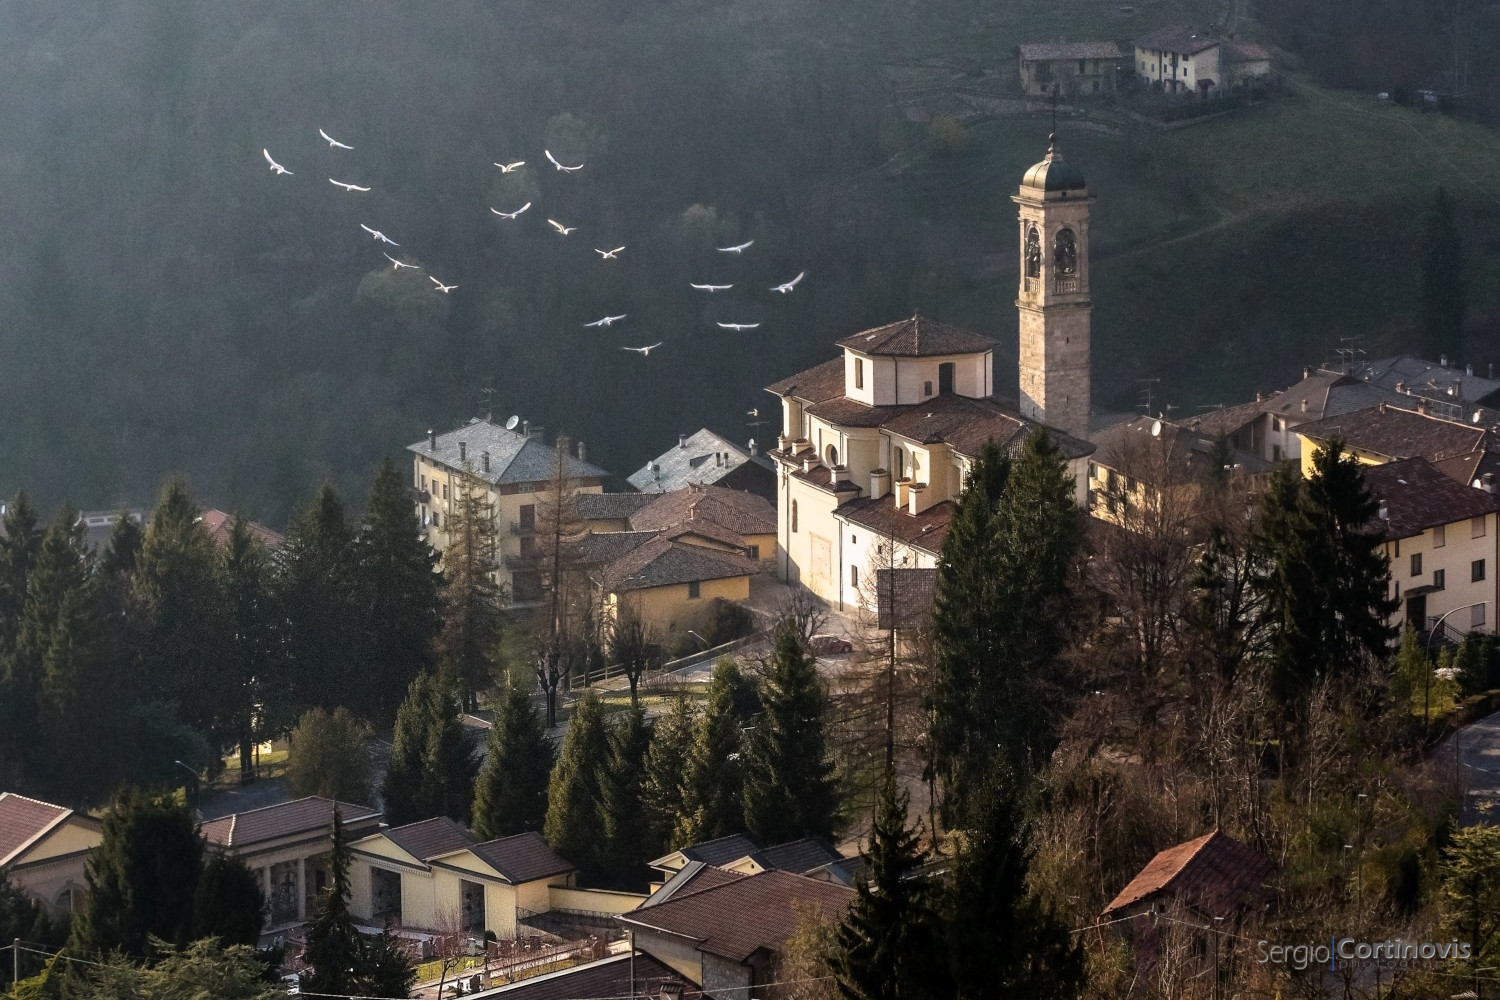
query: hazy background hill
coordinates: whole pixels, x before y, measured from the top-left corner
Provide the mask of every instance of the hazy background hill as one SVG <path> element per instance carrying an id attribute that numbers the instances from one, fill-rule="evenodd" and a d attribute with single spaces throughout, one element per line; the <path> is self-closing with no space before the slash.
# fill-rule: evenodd
<path id="1" fill-rule="evenodd" d="M 187 472 L 200 496 L 275 523 L 325 475 L 357 494 L 377 458 L 478 411 L 482 387 L 493 386 L 495 407 L 587 440 L 591 459 L 622 475 L 698 425 L 769 442 L 776 428 L 744 426 L 764 383 L 829 356 L 834 338 L 920 310 L 998 336 L 1001 388 L 1014 376 L 1014 185 L 1045 148 L 1049 111 L 1015 100 L 1013 47 L 1024 39 L 1129 37 L 1167 21 L 1226 26 L 1273 45 L 1292 74 L 1284 99 L 1166 132 L 1117 107 L 1061 108 L 1059 128 L 1095 192 L 1095 376 L 1098 407 L 1129 409 L 1145 377 L 1180 414 L 1283 384 L 1355 335 L 1372 354 L 1405 346 L 1414 330 L 1423 227 L 1439 184 L 1457 197 L 1471 285 L 1469 362 L 1500 362 L 1500 143 L 1488 126 L 1493 23 L 1485 8 L 1405 3 L 1401 32 L 1379 4 L 1269 3 L 1263 14 L 1196 0 L 1118 2 L 645 2 L 350 3 L 12 0 L 0 7 L 0 192 L 0 488 L 93 507 L 148 500 L 165 472 Z M 1451 84 L 1457 22 L 1470 120 L 1376 103 L 1374 89 Z M 392 271 L 358 223 L 389 232 L 402 253 L 459 290 L 439 296 L 424 275 Z M 565 177 L 542 161 L 543 145 L 588 163 Z M 934 144 L 932 115 L 954 114 L 960 131 Z M 736 281 L 736 290 L 707 298 L 688 281 Z M 534 209 L 511 224 L 488 213 L 530 200 Z M 808 279 L 789 297 L 765 291 L 804 269 Z M 273 177 L 259 155 L 264 145 L 296 175 Z M 753 251 L 733 259 L 711 247 L 754 238 Z M 659 340 L 668 345 L 645 360 L 618 348 Z M 370 195 L 342 194 L 326 177 L 373 185 Z M 726 333 L 715 320 L 762 321 L 759 331 Z M 582 323 L 623 311 L 630 320 L 605 331 Z M 529 167 L 504 177 L 490 162 L 526 158 Z M 581 228 L 564 240 L 546 228 L 547 216 Z M 601 262 L 592 247 L 629 246 L 619 261 Z M 357 148 L 328 150 L 319 127 Z"/>

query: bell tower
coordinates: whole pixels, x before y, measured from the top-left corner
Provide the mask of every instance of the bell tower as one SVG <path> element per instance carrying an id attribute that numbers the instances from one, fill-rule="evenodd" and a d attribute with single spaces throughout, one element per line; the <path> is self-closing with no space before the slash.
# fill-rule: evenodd
<path id="1" fill-rule="evenodd" d="M 1019 367 L 1020 409 L 1023 416 L 1087 441 L 1091 402 L 1090 339 L 1091 301 L 1089 282 L 1089 216 L 1092 199 L 1081 172 L 1063 160 L 1055 134 L 1049 137 L 1048 155 L 1026 172 L 1018 192 L 1012 198 L 1019 206 L 1020 275 L 1016 304 L 1019 315 Z"/>

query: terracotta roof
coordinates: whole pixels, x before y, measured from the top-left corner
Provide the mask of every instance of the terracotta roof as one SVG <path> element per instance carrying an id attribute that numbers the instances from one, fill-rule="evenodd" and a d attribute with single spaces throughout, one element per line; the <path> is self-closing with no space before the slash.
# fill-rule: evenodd
<path id="1" fill-rule="evenodd" d="M 722 481 L 747 465 L 762 468 L 767 481 L 773 477 L 770 461 L 759 455 L 752 455 L 747 448 L 729 440 L 704 427 L 693 434 L 679 438 L 679 444 L 660 454 L 628 477 L 630 485 L 644 493 L 658 494 L 680 490 L 691 484 L 710 484 Z"/>
<path id="2" fill-rule="evenodd" d="M 1206 436 L 1231 435 L 1253 422 L 1266 411 L 1266 403 L 1258 400 L 1206 412 L 1195 418 L 1199 432 Z M 1100 436 L 1095 433 L 1094 437 L 1096 444 Z"/>
<path id="3" fill-rule="evenodd" d="M 576 498 L 576 509 L 578 517 L 584 520 L 605 520 L 626 519 L 639 510 L 657 499 L 656 494 L 630 493 L 580 493 Z"/>
<path id="4" fill-rule="evenodd" d="M 929 623 L 935 594 L 936 568 L 897 568 L 876 569 L 877 628 L 883 630 L 893 628 L 891 610 L 893 593 L 897 614 L 893 625 L 898 629 L 923 628 Z"/>
<path id="5" fill-rule="evenodd" d="M 1500 496 L 1459 482 L 1445 474 L 1423 458 L 1418 457 L 1364 468 L 1366 486 L 1372 496 L 1384 503 L 1388 516 L 1383 525 L 1385 536 L 1390 539 L 1413 537 L 1432 527 L 1450 524 L 1500 511 Z"/>
<path id="6" fill-rule="evenodd" d="M 1117 59 L 1125 57 L 1116 42 L 1058 42 L 1026 43 L 1019 46 L 1020 59 L 1029 61 L 1065 60 L 1088 59 Z"/>
<path id="7" fill-rule="evenodd" d="M 630 997 L 655 998 L 670 995 L 679 996 L 684 1000 L 699 1000 L 703 994 L 691 982 L 649 954 L 637 951 L 633 957 L 627 952 L 555 972 L 533 977 L 492 989 L 467 995 L 474 998 L 494 997 L 498 1000 L 570 1000 L 581 997 Z"/>
<path id="8" fill-rule="evenodd" d="M 1435 463 L 1433 465 L 1446 475 L 1463 484 L 1473 485 L 1476 479 L 1482 481 L 1486 473 L 1500 478 L 1500 452 L 1485 450 Z"/>
<path id="9" fill-rule="evenodd" d="M 658 538 L 658 531 L 613 531 L 609 532 L 593 532 L 578 540 L 570 549 L 577 560 L 587 566 L 600 567 L 606 566 L 639 547 Z"/>
<path id="10" fill-rule="evenodd" d="M 888 356 L 919 356 L 928 357 L 975 353 L 992 350 L 995 340 L 965 329 L 918 316 L 870 329 L 838 341 L 836 345 L 865 355 Z M 842 382 L 842 359 L 840 359 L 840 374 Z"/>
<path id="11" fill-rule="evenodd" d="M 741 858 L 758 850 L 758 845 L 746 835 L 738 833 L 685 847 L 649 862 L 649 866 L 655 868 L 671 868 L 679 858 L 687 862 L 701 862 L 708 865 L 721 865 Z"/>
<path id="12" fill-rule="evenodd" d="M 1106 915 L 1159 894 L 1167 895 L 1209 916 L 1227 916 L 1248 898 L 1259 898 L 1265 894 L 1261 884 L 1275 871 L 1272 862 L 1220 831 L 1216 831 L 1158 853 L 1103 911 Z"/>
<path id="13" fill-rule="evenodd" d="M 809 369 L 773 383 L 765 387 L 768 392 L 782 396 L 790 396 L 808 402 L 814 403 L 843 395 L 845 387 L 845 365 L 843 357 L 839 356 Z"/>
<path id="14" fill-rule="evenodd" d="M 801 911 L 811 907 L 829 921 L 839 920 L 856 895 L 853 890 L 843 886 L 773 869 L 671 899 L 654 907 L 632 911 L 619 917 L 622 923 L 664 931 L 696 940 L 699 950 L 742 963 L 761 948 L 776 954 L 796 931 Z"/>
<path id="15" fill-rule="evenodd" d="M 744 491 L 712 486 L 703 486 L 684 489 L 661 495 L 631 516 L 629 522 L 631 530 L 656 530 L 705 522 L 717 525 L 740 535 L 775 534 L 777 530 L 776 508 L 765 497 Z"/>
<path id="16" fill-rule="evenodd" d="M 1017 451 L 1037 425 L 1021 416 L 1007 400 L 997 396 L 977 398 L 945 393 L 916 404 L 873 406 L 842 396 L 808 406 L 807 413 L 834 424 L 852 427 L 879 427 L 922 443 L 947 443 L 962 455 L 974 458 L 989 440 L 994 440 L 1004 450 Z M 1066 458 L 1075 458 L 1089 454 L 1095 449 L 1091 443 L 1048 428 Z"/>
<path id="17" fill-rule="evenodd" d="M 221 548 L 228 547 L 234 515 L 215 509 L 207 509 L 202 512 L 201 521 L 215 545 Z M 250 534 L 256 538 L 268 549 L 273 550 L 279 548 L 284 541 L 284 536 L 254 521 L 247 521 Z"/>
<path id="18" fill-rule="evenodd" d="M 743 555 L 715 550 L 663 537 L 658 537 L 633 549 L 607 565 L 600 574 L 600 581 L 605 590 L 617 593 L 692 582 L 756 575 L 760 567 Z"/>
<path id="19" fill-rule="evenodd" d="M 1487 433 L 1484 427 L 1452 421 L 1390 406 L 1375 406 L 1361 410 L 1300 425 L 1296 429 L 1297 433 L 1321 442 L 1340 436 L 1349 447 L 1392 458 L 1424 457 L 1431 461 L 1441 461 L 1483 449 Z"/>
<path id="20" fill-rule="evenodd" d="M 747 554 L 746 542 L 740 534 L 706 520 L 694 522 L 690 521 L 676 526 L 661 529 L 658 533 L 658 537 L 674 540 L 686 540 L 690 542 L 694 538 L 713 541 L 737 549 L 742 556 Z"/>
<path id="21" fill-rule="evenodd" d="M 37 838 L 64 820 L 72 813 L 71 809 L 12 793 L 0 793 L 0 867 L 4 867 L 13 860 L 16 855 L 34 842 Z"/>
<path id="22" fill-rule="evenodd" d="M 236 849 L 297 834 L 332 829 L 333 811 L 336 805 L 346 826 L 378 819 L 382 814 L 368 806 L 311 796 L 241 812 L 211 820 L 202 824 L 202 833 L 208 842 L 222 847 Z"/>
<path id="23" fill-rule="evenodd" d="M 466 469 L 478 479 L 497 485 L 547 481 L 555 474 L 557 467 L 556 448 L 537 437 L 529 437 L 486 420 L 476 418 L 458 429 L 436 435 L 434 448 L 432 439 L 424 439 L 408 446 L 407 450 L 450 469 Z M 606 471 L 569 454 L 564 463 L 566 475 L 574 479 L 598 479 L 609 475 Z M 488 472 L 484 466 L 486 453 L 489 461 Z"/>
<path id="24" fill-rule="evenodd" d="M 466 848 L 491 866 L 510 884 L 520 884 L 575 871 L 576 867 L 556 854 L 537 831 L 524 832 Z"/>
<path id="25" fill-rule="evenodd" d="M 477 839 L 460 824 L 448 817 L 442 816 L 385 830 L 382 834 L 413 857 L 424 862 L 439 856 L 452 853 L 474 845 Z"/>
<path id="26" fill-rule="evenodd" d="M 1208 49 L 1220 44 L 1218 39 L 1185 26 L 1166 26 L 1155 30 L 1135 40 L 1135 47 L 1139 49 L 1191 55 Z"/>
<path id="27" fill-rule="evenodd" d="M 835 515 L 852 523 L 861 525 L 884 537 L 893 537 L 901 543 L 937 556 L 954 510 L 953 501 L 944 501 L 915 516 L 895 507 L 893 497 L 889 494 L 879 498 L 862 498 L 849 501 L 834 510 Z"/>

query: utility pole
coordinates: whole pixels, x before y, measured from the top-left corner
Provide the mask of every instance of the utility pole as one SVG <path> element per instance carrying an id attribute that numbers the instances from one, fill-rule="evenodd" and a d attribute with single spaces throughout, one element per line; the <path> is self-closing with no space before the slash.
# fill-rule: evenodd
<path id="1" fill-rule="evenodd" d="M 14 938 L 11 946 L 13 961 L 13 975 L 12 992 L 14 993 L 19 980 L 19 959 L 21 939 L 17 937 Z"/>

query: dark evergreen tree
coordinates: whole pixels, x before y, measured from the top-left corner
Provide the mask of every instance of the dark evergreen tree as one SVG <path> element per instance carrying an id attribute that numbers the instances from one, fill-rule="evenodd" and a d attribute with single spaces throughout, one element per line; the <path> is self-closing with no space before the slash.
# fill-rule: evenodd
<path id="1" fill-rule="evenodd" d="M 0 526 L 0 783 L 9 788 L 24 788 L 28 760 L 33 760 L 38 750 L 37 694 L 39 686 L 35 661 L 17 660 L 15 655 L 27 593 L 27 583 L 41 543 L 37 514 L 24 491 L 7 504 Z"/>
<path id="2" fill-rule="evenodd" d="M 45 909 L 33 897 L 14 885 L 4 873 L 0 871 L 0 940 L 11 942 L 18 938 L 35 943 L 42 948 L 61 945 L 67 936 L 66 924 L 59 925 L 48 919 Z M 34 974 L 39 969 L 41 955 L 23 954 L 18 957 L 17 969 L 23 978 Z"/>
<path id="3" fill-rule="evenodd" d="M 302 980 L 301 987 L 304 992 L 340 995 L 357 994 L 361 971 L 362 943 L 349 907 L 350 893 L 349 875 L 350 853 L 340 814 L 335 808 L 329 868 L 330 881 L 317 898 L 314 916 L 307 929 L 303 959 L 312 969 Z"/>
<path id="4" fill-rule="evenodd" d="M 462 724 L 456 684 L 451 675 L 424 673 L 413 681 L 396 717 L 394 737 L 383 788 L 386 819 L 394 826 L 442 815 L 467 822 L 474 795 L 475 755 L 471 739 Z"/>
<path id="5" fill-rule="evenodd" d="M 254 535 L 245 516 L 235 514 L 227 543 L 221 552 L 222 575 L 230 632 L 223 669 L 229 673 L 234 695 L 228 721 L 230 735 L 239 750 L 241 780 L 248 780 L 253 769 L 253 749 L 258 742 L 284 732 L 289 723 L 290 679 L 276 631 L 278 616 L 272 584 L 270 558 L 263 543 Z"/>
<path id="6" fill-rule="evenodd" d="M 465 707 L 476 708 L 478 693 L 489 685 L 495 665 L 495 653 L 501 630 L 502 589 L 495 578 L 498 567 L 498 545 L 493 505 L 489 501 L 488 485 L 471 475 L 457 476 L 455 508 L 447 523 L 448 545 L 443 552 L 443 569 L 446 580 L 438 645 L 445 664 L 460 677 Z"/>
<path id="7" fill-rule="evenodd" d="M 951 996 L 943 947 L 939 897 L 932 882 L 922 877 L 909 877 L 926 859 L 919 845 L 920 830 L 908 827 L 909 796 L 898 788 L 893 774 L 888 772 L 881 786 L 867 851 L 863 855 L 868 865 L 868 874 L 856 882 L 856 898 L 835 935 L 835 947 L 829 961 L 840 993 L 849 1000 L 911 1000 Z"/>
<path id="8" fill-rule="evenodd" d="M 91 856 L 86 875 L 87 890 L 81 910 L 75 915 L 71 945 L 86 952 L 107 953 L 118 950 L 133 956 L 147 955 L 152 936 L 180 947 L 192 937 L 195 895 L 202 866 L 204 844 L 186 807 L 170 799 L 127 790 L 103 817 L 101 842 Z"/>
<path id="9" fill-rule="evenodd" d="M 99 571 L 104 574 L 128 577 L 135 573 L 140 552 L 144 542 L 144 527 L 128 508 L 115 513 L 109 538 L 99 558 Z"/>
<path id="10" fill-rule="evenodd" d="M 547 814 L 547 795 L 554 754 L 539 713 L 528 691 L 514 679 L 508 683 L 496 709 L 488 740 L 488 754 L 476 780 L 472 830 L 482 839 L 486 840 L 542 828 Z"/>
<path id="11" fill-rule="evenodd" d="M 41 532 L 38 515 L 25 492 L 19 492 L 6 506 L 0 522 L 0 654 L 13 645 L 27 591 L 27 579 L 41 545 Z"/>
<path id="12" fill-rule="evenodd" d="M 771 845 L 809 836 L 831 837 L 838 803 L 837 789 L 825 734 L 825 715 L 828 699 L 817 673 L 815 658 L 810 655 L 793 623 L 788 620 L 776 626 L 771 660 L 760 685 L 760 700 L 763 710 L 749 738 L 745 754 L 744 815 L 748 831 Z"/>
<path id="13" fill-rule="evenodd" d="M 1427 227 L 1425 255 L 1422 262 L 1420 290 L 1421 352 L 1430 362 L 1445 358 L 1456 365 L 1464 354 L 1464 323 L 1467 311 L 1468 282 L 1465 273 L 1465 252 L 1452 198 L 1443 187 L 1439 186 Z"/>
<path id="14" fill-rule="evenodd" d="M 998 739 L 992 724 L 1000 650 L 1004 611 L 993 598 L 1001 566 L 996 536 L 996 512 L 1010 473 L 1010 463 L 993 441 L 988 441 L 974 461 L 945 536 L 936 575 L 932 627 L 936 655 L 931 692 L 931 738 L 934 766 L 950 799 L 960 799 L 970 780 L 971 761 L 988 751 Z"/>
<path id="15" fill-rule="evenodd" d="M 231 673 L 223 669 L 232 630 L 222 590 L 218 556 L 184 481 L 175 477 L 166 482 L 147 528 L 138 559 L 137 584 L 150 614 L 143 667 L 154 683 L 154 698 L 177 704 L 180 718 L 215 745 L 230 745 L 238 736 L 236 725 L 238 690 Z M 195 761 L 200 767 L 218 763 L 217 752 L 210 761 Z"/>
<path id="16" fill-rule="evenodd" d="M 692 703 L 684 696 L 679 696 L 667 712 L 655 721 L 645 764 L 641 794 L 650 846 L 648 853 L 651 857 L 659 856 L 669 849 L 677 822 L 683 811 L 682 781 L 695 737 L 697 715 Z"/>
<path id="17" fill-rule="evenodd" d="M 380 934 L 363 938 L 361 942 L 360 976 L 357 991 L 361 996 L 391 998 L 395 1000 L 407 1000 L 418 976 L 418 971 L 404 941 L 385 928 Z"/>
<path id="18" fill-rule="evenodd" d="M 549 782 L 544 833 L 547 841 L 560 855 L 578 865 L 589 877 L 598 873 L 598 852 L 604 838 L 599 779 L 601 765 L 609 755 L 609 738 L 601 703 L 590 689 L 577 702 Z"/>
<path id="19" fill-rule="evenodd" d="M 276 603 L 283 610 L 284 648 L 288 658 L 295 712 L 316 705 L 329 709 L 360 701 L 364 680 L 358 669 L 363 652 L 363 618 L 359 612 L 353 554 L 353 534 L 347 522 L 343 503 L 333 485 L 324 483 L 307 507 L 293 517 L 284 544 L 277 550 Z"/>
<path id="20" fill-rule="evenodd" d="M 340 707 L 330 714 L 319 708 L 308 709 L 290 734 L 286 775 L 287 790 L 295 797 L 318 795 L 338 801 L 364 803 L 371 801 L 371 764 L 369 752 L 370 733 L 368 725 L 347 709 Z"/>
<path id="21" fill-rule="evenodd" d="M 1289 464 L 1278 467 L 1261 499 L 1257 541 L 1263 552 L 1263 575 L 1259 582 L 1273 661 L 1273 689 L 1284 708 L 1295 716 L 1307 692 L 1320 678 L 1346 676 L 1368 657 L 1385 657 L 1396 632 L 1387 622 L 1398 603 L 1389 597 L 1389 566 L 1382 551 L 1383 534 L 1368 527 L 1377 514 L 1378 502 L 1369 494 L 1357 459 L 1344 453 L 1342 441 L 1335 440 L 1314 452 L 1311 475 L 1303 483 Z"/>
<path id="22" fill-rule="evenodd" d="M 634 704 L 616 718 L 608 733 L 608 755 L 598 776 L 603 837 L 600 868 L 613 888 L 642 890 L 650 880 L 650 870 L 645 863 L 657 855 L 649 818 L 643 804 L 643 779 L 652 733 L 642 708 Z"/>
<path id="23" fill-rule="evenodd" d="M 435 639 L 443 623 L 440 613 L 439 585 L 443 578 L 434 571 L 438 555 L 419 532 L 410 486 L 394 464 L 386 458 L 377 471 L 355 545 L 358 592 L 365 630 L 360 704 L 351 706 L 382 726 L 393 720 L 401 695 L 417 675 L 434 665 Z"/>
<path id="24" fill-rule="evenodd" d="M 1032 1000 L 1069 1000 L 1080 995 L 1085 972 L 1081 945 L 1073 939 L 1066 924 L 1025 884 L 1030 862 L 1027 828 L 1011 787 L 997 769 L 980 782 L 970 799 L 970 825 L 959 833 L 948 900 L 946 938 L 955 996 L 965 999 L 1016 997 Z"/>
<path id="25" fill-rule="evenodd" d="M 208 937 L 216 938 L 223 946 L 239 944 L 253 947 L 258 944 L 263 921 L 264 900 L 259 877 L 241 859 L 216 851 L 208 852 L 198 876 L 195 892 L 191 938 L 196 940 Z"/>
<path id="26" fill-rule="evenodd" d="M 708 691 L 706 708 L 698 717 L 692 746 L 681 779 L 682 803 L 672 839 L 672 847 L 680 847 L 741 832 L 745 829 L 744 812 L 743 720 L 736 711 L 736 695 L 743 689 L 744 677 L 734 660 L 721 660 L 716 666 Z"/>

